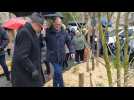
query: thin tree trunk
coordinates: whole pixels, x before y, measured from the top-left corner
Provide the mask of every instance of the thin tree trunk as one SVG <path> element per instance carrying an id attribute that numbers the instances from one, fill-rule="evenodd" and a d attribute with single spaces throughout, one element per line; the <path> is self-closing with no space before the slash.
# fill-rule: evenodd
<path id="1" fill-rule="evenodd" d="M 116 62 L 115 66 L 117 69 L 117 78 L 118 82 L 117 80 L 117 86 L 120 87 L 121 87 L 121 79 L 120 81 L 121 77 L 121 74 L 120 69 L 121 71 L 120 67 L 121 69 L 120 62 L 120 44 L 118 32 L 119 21 L 120 17 L 120 11 L 117 16 L 116 25 Z"/>
<path id="2" fill-rule="evenodd" d="M 95 38 L 95 23 L 94 25 L 95 21 L 94 23 L 95 19 L 94 21 L 95 17 L 95 12 L 93 12 L 92 21 L 93 25 L 92 26 L 92 34 L 93 38 L 92 51 L 92 70 L 96 69 L 95 68 L 95 61 L 94 57 L 95 49 L 94 51 L 95 47 L 95 40 L 94 42 Z"/>
<path id="3" fill-rule="evenodd" d="M 97 30 L 97 49 L 96 62 L 96 66 L 99 66 L 99 63 L 97 59 L 99 58 L 99 39 L 100 35 L 98 31 L 98 28 Z"/>
<path id="4" fill-rule="evenodd" d="M 90 86 L 93 87 L 92 75 L 91 69 L 89 75 L 90 73 Z"/>
<path id="5" fill-rule="evenodd" d="M 86 69 L 88 73 L 90 69 L 89 66 L 89 61 L 90 57 L 89 59 L 90 52 L 90 48 L 89 50 L 89 54 L 87 58 L 87 64 Z M 87 34 L 87 42 L 89 46 L 90 44 L 89 38 L 90 40 L 89 35 L 89 31 Z"/>
<path id="6" fill-rule="evenodd" d="M 109 61 L 108 52 L 106 42 L 105 34 L 102 30 L 101 19 L 101 14 L 102 13 L 98 12 L 99 26 L 99 30 L 101 37 L 103 48 L 104 59 L 106 64 L 105 66 L 107 73 L 108 80 L 109 84 L 109 86 L 112 86 L 112 80 L 111 67 Z"/>
<path id="7" fill-rule="evenodd" d="M 126 37 L 124 48 L 124 86 L 127 86 L 127 83 L 128 77 L 126 77 L 128 73 L 128 66 L 129 62 L 127 61 L 129 61 L 128 48 L 128 18 L 129 12 L 127 12 L 125 16 L 125 39 Z"/>
<path id="8" fill-rule="evenodd" d="M 93 87 L 92 74 L 92 70 L 90 69 L 89 62 L 89 58 L 90 60 L 89 55 L 91 54 L 89 54 L 87 60 L 87 68 L 86 66 L 87 72 L 89 72 L 90 85 L 92 87 Z M 89 45 L 91 45 L 90 40 L 90 35 L 91 31 L 89 27 L 87 35 L 87 41 Z M 91 51 L 89 47 L 89 52 Z M 89 20 L 89 19 L 88 18 L 88 20 Z M 87 20 L 87 22 L 88 22 L 88 21 Z"/>

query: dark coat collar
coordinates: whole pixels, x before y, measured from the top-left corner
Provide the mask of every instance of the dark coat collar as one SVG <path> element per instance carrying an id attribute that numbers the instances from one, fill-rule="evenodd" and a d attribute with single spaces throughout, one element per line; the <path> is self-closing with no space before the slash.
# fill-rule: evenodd
<path id="1" fill-rule="evenodd" d="M 51 27 L 47 29 L 47 32 L 53 33 L 57 33 L 54 27 L 52 25 Z M 61 30 L 59 33 L 65 32 L 64 31 L 64 29 L 62 27 Z"/>
<path id="2" fill-rule="evenodd" d="M 25 26 L 30 32 L 34 37 L 39 38 L 37 35 L 36 31 L 33 29 L 31 24 L 30 23 L 26 23 Z"/>
<path id="3" fill-rule="evenodd" d="M 36 33 L 32 27 L 33 26 L 29 23 L 27 23 L 26 22 L 25 27 L 29 29 L 30 32 L 31 30 L 31 32 L 36 34 Z"/>

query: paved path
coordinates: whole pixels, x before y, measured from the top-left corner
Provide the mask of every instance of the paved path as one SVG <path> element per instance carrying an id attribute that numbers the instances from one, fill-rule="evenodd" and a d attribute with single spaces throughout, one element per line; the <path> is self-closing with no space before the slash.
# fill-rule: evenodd
<path id="1" fill-rule="evenodd" d="M 6 77 L 4 76 L 0 76 L 0 87 L 12 87 L 11 82 L 6 80 Z"/>

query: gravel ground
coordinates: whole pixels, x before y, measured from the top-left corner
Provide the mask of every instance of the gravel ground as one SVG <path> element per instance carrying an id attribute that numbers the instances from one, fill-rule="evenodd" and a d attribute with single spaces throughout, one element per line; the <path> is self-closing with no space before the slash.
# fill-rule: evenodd
<path id="1" fill-rule="evenodd" d="M 63 78 L 64 76 L 65 86 L 68 87 L 79 87 L 78 80 L 79 82 L 78 78 L 79 79 L 78 77 L 79 73 L 84 73 L 84 87 L 90 87 L 90 85 L 89 72 L 86 72 L 86 63 L 83 63 L 72 67 L 65 71 L 64 70 Z M 98 64 L 93 72 L 92 70 L 92 74 L 93 86 L 96 87 L 108 87 L 108 84 L 106 72 L 105 68 L 103 64 L 99 63 L 99 66 Z M 7 81 L 5 76 L 0 76 L 0 87 L 12 87 L 11 82 Z M 134 87 L 134 74 L 133 75 L 129 80 L 128 83 L 129 88 L 130 87 Z M 114 69 L 112 69 L 112 74 L 113 72 L 112 76 L 115 82 L 116 80 L 116 70 Z M 47 82 L 44 87 L 52 87 L 52 80 L 48 82 Z M 131 69 L 132 72 L 130 73 L 134 73 L 134 72 L 134 70 Z M 91 69 L 91 62 L 89 62 L 90 67 Z M 116 87 L 116 84 L 114 84 L 114 87 Z M 71 65 L 73 65 L 72 63 Z M 122 75 L 123 77 L 123 74 Z"/>
<path id="2" fill-rule="evenodd" d="M 64 71 L 63 77 L 65 85 L 65 87 L 79 87 L 79 73 L 83 73 L 84 75 L 84 86 L 82 87 L 91 87 L 90 82 L 90 75 L 88 71 L 87 73 L 86 67 L 86 63 L 82 63 L 73 67 L 69 70 L 65 72 Z M 92 81 L 93 87 L 109 87 L 108 83 L 106 70 L 104 66 L 104 60 L 100 58 L 99 61 L 103 62 L 103 63 L 99 63 L 97 66 L 96 63 L 95 62 L 96 67 L 95 65 L 95 70 L 91 72 L 92 74 Z M 117 70 L 113 67 L 111 68 L 113 83 L 113 87 L 117 87 Z M 131 69 L 129 72 L 129 74 L 130 76 L 130 72 L 133 73 L 132 75 L 131 73 L 131 77 L 129 76 L 130 78 L 128 78 L 128 87 L 134 87 L 134 74 L 134 70 Z M 124 78 L 123 69 L 121 69 L 121 84 L 122 82 L 121 86 L 123 87 L 124 86 L 123 81 Z M 47 82 L 44 87 L 52 87 L 52 79 L 51 81 Z M 92 65 L 90 61 L 89 63 L 89 67 L 91 70 Z"/>
<path id="3" fill-rule="evenodd" d="M 0 87 L 11 87 L 12 86 L 10 81 L 7 81 L 6 77 L 4 76 L 0 76 Z M 6 52 L 6 60 L 9 61 L 10 61 L 11 57 L 8 56 Z M 0 69 L 3 69 L 1 67 L 0 65 Z M 8 65 L 10 71 L 10 69 L 11 69 Z"/>
<path id="4" fill-rule="evenodd" d="M 0 76 L 0 87 L 12 87 L 11 82 L 6 80 L 6 77 L 4 76 Z"/>

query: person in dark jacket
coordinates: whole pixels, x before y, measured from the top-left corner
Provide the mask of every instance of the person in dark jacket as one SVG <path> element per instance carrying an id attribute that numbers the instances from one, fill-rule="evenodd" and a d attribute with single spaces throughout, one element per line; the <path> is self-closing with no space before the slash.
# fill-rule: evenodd
<path id="1" fill-rule="evenodd" d="M 0 27 L 0 63 L 3 69 L 5 75 L 8 81 L 10 80 L 10 74 L 6 63 L 5 54 L 5 50 L 4 50 L 8 44 L 8 38 L 6 30 L 4 28 Z"/>
<path id="2" fill-rule="evenodd" d="M 44 79 L 43 76 L 41 65 L 41 50 L 40 38 L 40 33 L 42 29 L 44 21 L 44 18 L 38 13 L 33 13 L 31 17 L 31 23 L 26 23 L 24 27 L 19 30 L 16 36 L 15 45 L 14 50 L 13 59 L 12 76 L 12 83 L 13 87 L 42 87 L 44 83 L 43 82 Z"/>
<path id="3" fill-rule="evenodd" d="M 53 84 L 54 87 L 64 87 L 64 85 L 62 73 L 62 68 L 63 62 L 65 58 L 65 45 L 66 43 L 68 47 L 71 54 L 71 57 L 74 58 L 75 56 L 75 52 L 74 48 L 72 44 L 72 42 L 67 33 L 63 30 L 61 26 L 62 26 L 62 21 L 60 17 L 55 17 L 53 24 L 54 25 L 49 28 L 48 30 L 47 28 L 46 35 L 47 53 L 47 60 L 53 64 L 54 69 Z"/>
<path id="4" fill-rule="evenodd" d="M 70 53 L 67 46 L 65 44 L 65 50 L 66 52 L 65 57 L 65 61 L 63 63 L 63 70 L 69 67 L 68 61 L 71 60 Z M 71 38 L 71 42 L 72 41 L 75 35 L 75 31 L 77 31 L 73 28 L 69 29 L 68 28 L 66 32 L 68 33 L 68 37 Z M 74 46 L 76 45 L 74 44 L 73 44 Z M 75 57 L 76 59 L 76 56 Z"/>
<path id="5" fill-rule="evenodd" d="M 45 82 L 49 81 L 53 75 L 52 67 L 50 63 L 46 60 L 47 49 L 46 44 L 46 32 L 47 26 L 47 22 L 45 21 L 43 29 L 40 36 L 41 44 L 41 63 L 42 67 L 45 80 Z"/>

